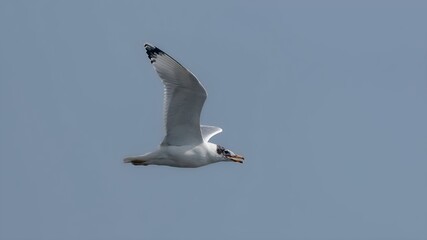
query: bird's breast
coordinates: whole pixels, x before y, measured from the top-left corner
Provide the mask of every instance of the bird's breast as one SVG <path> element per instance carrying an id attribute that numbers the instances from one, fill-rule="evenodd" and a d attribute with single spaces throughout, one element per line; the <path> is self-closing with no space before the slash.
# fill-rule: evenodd
<path id="1" fill-rule="evenodd" d="M 181 167 L 198 167 L 206 165 L 210 163 L 210 160 L 206 149 L 203 144 L 195 146 L 165 146 L 164 149 L 167 154 L 167 157 Z"/>

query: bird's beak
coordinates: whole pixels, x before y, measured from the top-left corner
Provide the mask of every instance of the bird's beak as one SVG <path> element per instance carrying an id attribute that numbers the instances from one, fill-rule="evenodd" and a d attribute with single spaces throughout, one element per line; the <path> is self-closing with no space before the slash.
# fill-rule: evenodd
<path id="1" fill-rule="evenodd" d="M 239 155 L 230 155 L 232 156 L 227 156 L 227 158 L 234 162 L 241 163 L 243 163 L 244 157 Z"/>

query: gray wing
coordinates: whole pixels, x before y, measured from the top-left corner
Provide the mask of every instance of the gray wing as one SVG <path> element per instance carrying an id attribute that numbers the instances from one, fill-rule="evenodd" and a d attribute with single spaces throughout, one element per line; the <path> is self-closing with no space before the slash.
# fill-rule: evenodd
<path id="1" fill-rule="evenodd" d="M 200 116 L 203 105 L 207 97 L 207 94 L 203 86 L 193 74 L 183 66 L 163 51 L 156 47 L 146 43 L 144 46 L 151 62 L 154 68 L 162 80 L 165 88 L 164 97 L 164 107 L 165 119 L 166 135 L 161 145 L 172 145 L 176 146 L 187 145 L 195 145 L 203 142 L 200 126 Z"/>
<path id="2" fill-rule="evenodd" d="M 201 125 L 200 128 L 201 128 L 201 132 L 204 142 L 208 142 L 210 139 L 211 138 L 215 135 L 222 132 L 223 130 L 221 128 L 213 126 Z"/>

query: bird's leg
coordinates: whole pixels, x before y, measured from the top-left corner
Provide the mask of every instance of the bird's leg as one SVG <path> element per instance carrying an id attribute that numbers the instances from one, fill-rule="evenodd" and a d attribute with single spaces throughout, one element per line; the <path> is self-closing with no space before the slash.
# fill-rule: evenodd
<path id="1" fill-rule="evenodd" d="M 136 166 L 138 165 L 142 165 L 146 166 L 150 164 L 147 163 L 147 160 L 141 158 L 141 156 L 136 156 L 138 157 L 128 157 L 124 159 L 124 163 L 130 163 Z"/>
<path id="2" fill-rule="evenodd" d="M 131 163 L 136 166 L 141 165 L 147 166 L 148 165 L 145 160 L 133 160 L 129 163 Z"/>

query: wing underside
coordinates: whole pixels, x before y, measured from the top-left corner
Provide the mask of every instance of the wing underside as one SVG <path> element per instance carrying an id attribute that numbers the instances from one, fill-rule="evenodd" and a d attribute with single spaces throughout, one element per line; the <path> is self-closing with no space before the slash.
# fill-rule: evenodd
<path id="1" fill-rule="evenodd" d="M 162 80 L 165 88 L 164 97 L 164 107 L 166 135 L 161 145 L 174 145 L 178 146 L 185 145 L 194 145 L 203 142 L 200 125 L 200 114 L 207 96 L 205 89 L 193 74 L 170 56 L 161 50 L 149 44 L 144 44 L 149 58 L 154 68 Z"/>

